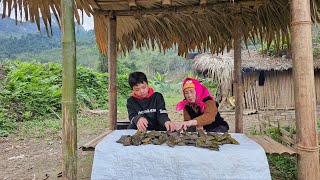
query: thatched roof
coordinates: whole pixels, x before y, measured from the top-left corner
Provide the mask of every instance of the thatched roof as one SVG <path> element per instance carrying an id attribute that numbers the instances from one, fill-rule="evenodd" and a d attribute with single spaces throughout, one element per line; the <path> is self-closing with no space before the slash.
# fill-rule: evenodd
<path id="1" fill-rule="evenodd" d="M 232 35 L 233 23 L 236 16 L 240 17 L 242 26 L 241 27 L 245 39 L 251 38 L 260 40 L 269 44 L 275 40 L 276 47 L 280 47 L 281 41 L 289 41 L 289 29 L 290 21 L 289 0 L 239 0 L 235 1 L 225 0 L 119 0 L 115 1 L 97 0 L 75 0 L 77 9 L 88 14 L 93 14 L 97 41 L 100 51 L 105 54 L 107 49 L 107 28 L 108 16 L 117 16 L 117 38 L 120 50 L 124 52 L 128 52 L 135 46 L 139 47 L 148 46 L 154 47 L 156 44 L 163 51 L 173 46 L 177 46 L 179 54 L 185 55 L 188 51 L 196 49 L 203 50 L 209 50 L 212 52 L 220 52 L 226 49 L 231 49 L 233 40 Z M 51 21 L 50 10 L 60 23 L 60 0 L 0 0 L 0 3 L 3 7 L 3 15 L 15 14 L 16 20 L 18 15 L 23 16 L 23 11 L 26 19 L 36 23 L 40 30 L 40 20 L 42 20 L 50 33 Z M 312 0 L 312 15 L 314 23 L 319 21 L 319 14 L 320 0 Z M 75 11 L 75 17 L 79 24 L 81 19 L 79 11 Z"/>
<path id="2" fill-rule="evenodd" d="M 196 69 L 203 72 L 207 70 L 210 77 L 211 77 L 217 82 L 226 82 L 226 80 L 230 80 L 233 76 L 234 62 L 234 57 L 233 50 L 230 50 L 230 52 L 225 52 L 222 54 L 215 54 L 205 53 L 197 55 L 194 59 L 195 63 L 194 65 Z M 262 71 L 260 70 L 269 71 L 283 71 L 288 70 L 292 68 L 292 59 L 288 59 L 284 57 L 271 57 L 263 55 L 255 49 L 243 49 L 241 55 L 242 65 L 241 63 L 242 71 Z M 320 69 L 320 59 L 314 59 L 314 65 L 315 69 Z"/>

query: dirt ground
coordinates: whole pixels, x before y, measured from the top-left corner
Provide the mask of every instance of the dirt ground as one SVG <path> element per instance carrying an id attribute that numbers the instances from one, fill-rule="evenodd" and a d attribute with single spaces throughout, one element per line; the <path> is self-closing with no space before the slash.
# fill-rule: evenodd
<path id="1" fill-rule="evenodd" d="M 57 179 L 60 172 L 62 172 L 61 145 L 61 139 L 59 138 L 48 142 L 44 140 L 34 139 L 25 140 L 14 137 L 7 138 L 1 138 L 0 141 L 1 148 L 0 151 L 0 160 L 1 158 L 0 167 L 0 179 Z M 78 167 L 79 179 L 90 179 L 91 167 L 92 162 L 93 152 L 85 152 L 81 150 L 78 150 Z M 78 139 L 78 145 L 84 144 L 87 140 L 92 139 L 98 135 L 98 132 L 93 134 L 79 134 Z"/>
<path id="2" fill-rule="evenodd" d="M 18 135 L 12 135 L 6 138 L 0 138 L 0 173 L 0 179 L 15 179 L 31 179 L 58 179 L 59 172 L 62 172 L 61 145 L 61 132 L 54 135 L 48 133 L 49 138 L 23 138 Z M 78 148 L 78 179 L 90 179 L 93 156 L 93 151 L 85 152 Z M 88 127 L 85 125 L 78 127 L 78 145 L 79 147 L 97 136 L 103 132 L 104 128 L 96 128 Z M 258 125 L 256 115 L 244 116 L 244 132 L 248 132 Z M 222 115 L 230 125 L 230 132 L 234 132 L 234 115 Z M 169 110 L 169 115 L 173 121 L 181 120 L 182 114 L 173 110 Z M 107 116 L 104 115 L 97 118 L 101 119 L 102 123 L 107 122 Z"/>

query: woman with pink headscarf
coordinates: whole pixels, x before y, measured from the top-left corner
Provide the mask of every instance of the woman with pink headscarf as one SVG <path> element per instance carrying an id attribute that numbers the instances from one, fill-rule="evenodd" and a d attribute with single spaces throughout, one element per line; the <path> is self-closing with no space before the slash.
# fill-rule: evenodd
<path id="1" fill-rule="evenodd" d="M 184 122 L 178 124 L 177 129 L 179 130 L 186 129 L 191 127 L 195 127 L 198 129 L 203 129 L 207 131 L 214 132 L 219 132 L 223 133 L 228 131 L 229 127 L 227 123 L 220 115 L 218 111 L 217 104 L 214 99 L 210 94 L 207 88 L 201 84 L 198 80 L 191 78 L 186 78 L 183 82 L 182 88 L 185 99 L 178 103 L 176 107 L 177 110 L 183 110 Z"/>

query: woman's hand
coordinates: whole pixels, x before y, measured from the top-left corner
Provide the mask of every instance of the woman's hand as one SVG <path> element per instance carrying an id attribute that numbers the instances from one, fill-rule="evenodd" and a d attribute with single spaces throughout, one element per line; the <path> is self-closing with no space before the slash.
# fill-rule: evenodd
<path id="1" fill-rule="evenodd" d="M 196 129 L 199 130 L 197 129 L 201 130 L 205 131 L 204 130 L 203 126 L 199 126 L 201 127 L 197 126 Z"/>
<path id="2" fill-rule="evenodd" d="M 167 131 L 171 131 L 172 132 L 176 130 L 176 126 L 173 122 L 169 121 L 167 121 L 165 122 L 165 126 L 167 130 Z"/>
<path id="3" fill-rule="evenodd" d="M 178 124 L 177 127 L 177 131 L 185 130 L 189 127 L 193 126 L 197 126 L 198 125 L 197 120 L 188 120 L 190 121 L 185 121 Z"/>

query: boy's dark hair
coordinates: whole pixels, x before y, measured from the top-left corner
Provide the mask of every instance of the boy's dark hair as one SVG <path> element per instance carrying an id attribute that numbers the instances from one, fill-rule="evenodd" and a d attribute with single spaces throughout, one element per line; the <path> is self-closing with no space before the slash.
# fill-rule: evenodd
<path id="1" fill-rule="evenodd" d="M 146 82 L 148 84 L 147 78 L 146 75 L 142 72 L 134 72 L 130 73 L 128 78 L 128 82 L 131 88 L 133 88 L 133 86 L 138 85 L 140 83 Z"/>

